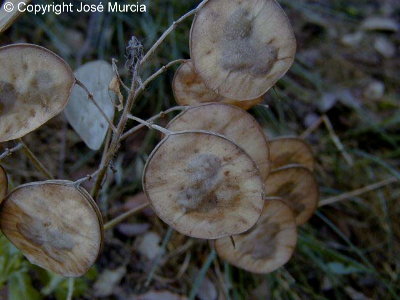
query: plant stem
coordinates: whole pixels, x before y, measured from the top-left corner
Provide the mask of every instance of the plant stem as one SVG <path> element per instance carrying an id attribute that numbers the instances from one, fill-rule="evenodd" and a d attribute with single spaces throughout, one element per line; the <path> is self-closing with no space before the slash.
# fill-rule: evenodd
<path id="1" fill-rule="evenodd" d="M 203 0 L 196 8 L 186 13 L 185 15 L 181 16 L 178 20 L 173 22 L 172 24 L 161 36 L 149 50 L 143 58 L 140 63 L 140 65 L 143 65 L 148 59 L 156 50 L 163 42 L 170 33 L 181 23 L 185 20 L 198 12 L 209 0 Z"/>
<path id="2" fill-rule="evenodd" d="M 120 223 L 124 221 L 133 215 L 140 211 L 149 206 L 149 203 L 144 203 L 120 215 L 106 223 L 103 228 L 104 230 L 108 230 L 111 229 Z"/>
<path id="3" fill-rule="evenodd" d="M 138 122 L 152 129 L 154 129 L 166 135 L 170 135 L 172 133 L 171 131 L 164 128 L 155 124 L 152 124 L 152 123 L 141 119 L 132 115 L 129 115 L 128 118 Z"/>
<path id="4" fill-rule="evenodd" d="M 368 192 L 381 188 L 399 181 L 400 180 L 396 177 L 392 177 L 392 178 L 387 179 L 377 183 L 372 184 L 368 186 L 349 192 L 320 201 L 319 206 L 320 207 L 331 204 L 361 195 Z"/>
<path id="5" fill-rule="evenodd" d="M 105 119 L 111 128 L 115 133 L 117 129 L 115 127 L 112 121 L 111 121 L 103 110 L 94 98 L 93 94 L 88 90 L 88 89 L 82 82 L 75 78 L 75 80 L 76 84 L 82 88 L 87 94 L 88 98 L 96 107 Z"/>
<path id="6" fill-rule="evenodd" d="M 22 143 L 18 143 L 17 145 L 12 148 L 6 148 L 6 149 L 0 156 L 0 161 L 2 160 L 13 153 L 18 151 L 19 150 L 23 147 L 23 144 Z"/>
<path id="7" fill-rule="evenodd" d="M 69 278 L 68 281 L 68 291 L 66 300 L 72 300 L 73 295 L 74 291 L 74 287 L 75 279 L 73 278 Z"/>
<path id="8" fill-rule="evenodd" d="M 51 173 L 40 161 L 35 155 L 22 140 L 23 139 L 19 139 L 19 140 L 22 145 L 22 149 L 24 153 L 28 158 L 36 169 L 42 173 L 47 179 L 54 179 L 53 175 Z"/>
<path id="9" fill-rule="evenodd" d="M 150 123 L 156 120 L 156 119 L 164 117 L 167 114 L 174 111 L 178 111 L 187 109 L 189 107 L 183 106 L 176 106 L 161 112 L 159 114 L 155 115 L 147 120 L 146 121 Z M 146 126 L 145 124 L 141 124 L 132 128 L 126 132 L 121 136 L 121 141 L 125 140 L 126 138 L 135 133 Z"/>

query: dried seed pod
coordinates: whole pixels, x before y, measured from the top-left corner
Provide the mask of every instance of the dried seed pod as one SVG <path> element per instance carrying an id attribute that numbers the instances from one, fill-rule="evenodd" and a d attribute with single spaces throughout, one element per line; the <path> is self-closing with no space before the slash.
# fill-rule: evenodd
<path id="1" fill-rule="evenodd" d="M 259 169 L 263 179 L 266 179 L 269 173 L 270 167 L 268 142 L 262 129 L 256 120 L 247 112 L 235 106 L 221 103 L 210 103 L 188 108 L 175 118 L 168 124 L 167 128 L 172 131 L 195 130 L 203 130 L 217 133 L 222 135 L 231 140 L 247 152 L 254 161 Z"/>
<path id="2" fill-rule="evenodd" d="M 277 2 L 273 0 L 211 0 L 202 8 L 196 16 L 192 26 L 190 41 L 190 50 L 195 69 L 205 82 L 206 86 L 216 93 L 225 97 L 241 100 L 255 99 L 266 93 L 287 71 L 293 63 L 296 47 L 295 37 L 288 18 Z"/>
<path id="3" fill-rule="evenodd" d="M 7 175 L 5 171 L 1 165 L 0 168 L 0 204 L 6 196 L 7 195 L 8 187 L 8 182 Z"/>
<path id="4" fill-rule="evenodd" d="M 312 172 L 307 168 L 300 166 L 288 166 L 272 171 L 268 177 L 265 186 L 267 195 L 272 196 L 281 197 L 286 204 L 293 210 L 296 220 L 297 226 L 306 223 L 311 217 L 318 206 L 319 196 L 319 190 L 318 185 Z"/>
<path id="5" fill-rule="evenodd" d="M 143 187 L 155 212 L 162 220 L 181 233 L 193 237 L 207 239 L 214 239 L 244 232 L 254 225 L 261 213 L 264 201 L 264 190 L 263 183 L 256 165 L 248 155 L 238 146 L 223 136 L 203 131 L 187 131 L 170 134 L 162 140 L 154 150 L 146 163 L 143 180 Z"/>
<path id="6" fill-rule="evenodd" d="M 269 144 L 270 148 L 270 154 L 271 168 L 272 170 L 280 168 L 284 166 L 294 164 L 298 164 L 302 165 L 306 167 L 313 172 L 314 168 L 314 159 L 311 147 L 302 139 L 293 137 L 286 137 L 270 140 Z"/>
<path id="7" fill-rule="evenodd" d="M 215 247 L 218 254 L 221 258 L 238 267 L 254 273 L 269 273 L 274 271 L 288 262 L 294 251 L 297 240 L 297 230 L 293 212 L 289 207 L 279 200 L 267 200 L 265 204 L 263 211 L 260 218 L 255 226 L 247 232 L 233 237 L 234 246 L 230 238 L 219 239 L 215 241 Z"/>
<path id="8" fill-rule="evenodd" d="M 38 182 L 23 185 L 15 189 L 7 196 L 2 205 L 0 215 L 0 228 L 7 237 L 28 259 L 32 263 L 63 276 L 76 277 L 85 274 L 94 263 L 99 254 L 103 239 L 103 225 L 101 215 L 95 203 L 88 193 L 81 188 L 75 187 L 73 183 L 68 181 L 54 181 Z"/>
<path id="9" fill-rule="evenodd" d="M 72 91 L 70 100 L 65 110 L 65 114 L 69 123 L 90 149 L 94 150 L 98 150 L 101 146 L 105 138 L 109 125 L 107 121 L 93 102 L 89 100 L 86 92 L 79 86 L 75 86 Z M 107 61 L 94 61 L 86 64 L 77 69 L 75 73 L 75 77 L 84 84 L 93 95 L 95 101 L 110 121 L 114 118 L 114 107 L 115 95 L 109 92 L 108 87 L 114 76 L 114 72 L 112 67 Z"/>
<path id="10" fill-rule="evenodd" d="M 202 103 L 217 102 L 227 103 L 235 105 L 247 110 L 248 109 L 262 102 L 263 98 L 261 97 L 254 100 L 248 100 L 242 101 L 226 98 L 217 94 L 210 89 L 206 87 L 201 77 L 195 72 L 193 64 L 191 60 L 187 60 L 179 67 L 175 74 L 172 86 L 176 102 L 180 105 L 197 105 Z"/>
<path id="11" fill-rule="evenodd" d="M 0 77 L 0 142 L 16 139 L 21 137 L 34 130 L 62 111 L 67 103 L 75 79 L 70 68 L 62 59 L 52 52 L 42 47 L 28 44 L 15 44 L 7 46 L 0 47 L 0 66 L 1 70 Z"/>
<path id="12" fill-rule="evenodd" d="M 18 7 L 20 3 L 24 3 L 26 4 L 30 2 L 30 0 L 8 0 L 3 2 L 3 4 L 0 9 L 0 33 L 4 32 L 7 28 L 11 26 L 21 13 Z M 8 11 L 11 7 L 10 8 L 11 4 L 13 8 L 11 12 Z M 7 5 L 7 7 L 4 7 L 4 5 Z M 4 8 L 7 8 L 7 12 L 6 9 Z"/>

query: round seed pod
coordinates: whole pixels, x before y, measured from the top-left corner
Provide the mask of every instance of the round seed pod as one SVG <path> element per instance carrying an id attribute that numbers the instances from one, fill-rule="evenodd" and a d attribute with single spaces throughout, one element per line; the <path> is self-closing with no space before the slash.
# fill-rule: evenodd
<path id="1" fill-rule="evenodd" d="M 21 13 L 17 8 L 18 8 L 19 3 L 24 3 L 26 4 L 30 2 L 30 0 L 8 0 L 3 2 L 3 5 L 7 3 L 11 3 L 12 4 L 14 8 L 11 12 L 7 12 L 4 8 L 4 6 L 0 6 L 0 33 L 4 32 L 7 28 L 11 26 Z"/>
<path id="2" fill-rule="evenodd" d="M 270 154 L 271 168 L 272 170 L 280 168 L 287 165 L 295 164 L 299 164 L 304 166 L 313 172 L 314 168 L 314 159 L 311 147 L 302 139 L 298 138 L 290 137 L 284 137 L 271 140 L 269 144 L 270 148 Z"/>
<path id="3" fill-rule="evenodd" d="M 75 79 L 71 69 L 62 59 L 52 52 L 42 47 L 29 44 L 15 44 L 0 48 L 0 66 L 1 70 L 0 77 L 0 142 L 8 141 L 19 138 L 34 130 L 45 123 L 63 110 L 67 103 L 72 88 L 75 82 Z"/>
<path id="4" fill-rule="evenodd" d="M 214 239 L 244 232 L 255 224 L 261 213 L 264 201 L 264 190 L 263 183 L 256 165 L 244 150 L 223 136 L 203 131 L 189 131 L 170 134 L 161 141 L 149 157 L 144 170 L 143 185 L 146 194 L 156 214 L 165 222 L 182 234 L 197 238 L 208 239 Z"/>
<path id="5" fill-rule="evenodd" d="M 280 200 L 267 200 L 265 204 L 262 214 L 256 225 L 248 231 L 240 235 L 232 236 L 233 241 L 229 238 L 219 239 L 215 241 L 215 249 L 220 257 L 235 266 L 254 273 L 269 273 L 274 271 L 288 262 L 294 251 L 297 241 L 297 229 L 292 210 Z"/>
<path id="6" fill-rule="evenodd" d="M 262 129 L 256 120 L 247 112 L 235 106 L 221 103 L 210 103 L 188 108 L 176 117 L 168 124 L 167 128 L 172 131 L 195 130 L 203 130 L 217 133 L 222 135 L 231 140 L 247 152 L 254 161 L 259 169 L 263 179 L 267 178 L 270 169 L 269 152 L 269 148 L 267 139 Z"/>
<path id="7" fill-rule="evenodd" d="M 1 165 L 0 168 L 0 204 L 6 196 L 7 195 L 8 187 L 8 182 L 7 175 L 5 171 Z"/>
<path id="8" fill-rule="evenodd" d="M 176 102 L 180 105 L 186 106 L 197 105 L 202 103 L 217 102 L 227 103 L 232 104 L 247 110 L 263 101 L 262 97 L 252 100 L 247 100 L 241 101 L 227 98 L 217 94 L 206 86 L 200 76 L 195 72 L 193 64 L 191 60 L 187 60 L 179 67 L 175 74 L 172 86 Z"/>
<path id="9" fill-rule="evenodd" d="M 207 87 L 216 93 L 225 97 L 241 100 L 255 99 L 266 93 L 288 70 L 293 62 L 296 50 L 296 43 L 294 33 L 287 16 L 277 2 L 273 0 L 211 0 L 197 14 L 192 26 L 190 41 L 190 51 L 196 72 L 200 75 Z"/>
<path id="10" fill-rule="evenodd" d="M 318 185 L 312 172 L 307 168 L 300 166 L 286 166 L 271 172 L 266 181 L 266 192 L 268 196 L 274 196 L 282 198 L 285 203 L 293 210 L 296 220 L 296 224 L 299 225 L 306 223 L 311 217 L 318 206 L 319 196 L 319 190 Z"/>
<path id="11" fill-rule="evenodd" d="M 30 262 L 60 275 L 68 277 L 76 277 L 84 275 L 94 263 L 100 252 L 103 240 L 103 224 L 99 209 L 88 193 L 84 190 L 75 186 L 70 181 L 54 181 L 38 182 L 22 185 L 11 192 L 3 202 L 0 213 L 0 228 L 6 236 L 27 258 Z"/>

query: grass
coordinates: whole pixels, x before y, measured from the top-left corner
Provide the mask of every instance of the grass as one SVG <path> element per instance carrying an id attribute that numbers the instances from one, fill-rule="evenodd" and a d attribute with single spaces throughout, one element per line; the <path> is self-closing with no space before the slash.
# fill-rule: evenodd
<path id="1" fill-rule="evenodd" d="M 288 74 L 267 95 L 263 106 L 250 110 L 264 127 L 269 136 L 300 135 L 320 116 L 327 115 L 337 136 L 355 163 L 351 166 L 347 163 L 324 125 L 317 127 L 307 139 L 312 145 L 318 163 L 316 173 L 323 199 L 363 187 L 393 176 L 400 178 L 400 136 L 399 55 L 385 60 L 371 47 L 376 36 L 384 36 L 399 47 L 398 35 L 380 31 L 367 32 L 358 46 L 346 47 L 340 41 L 343 35 L 358 31 L 363 19 L 383 9 L 381 1 L 294 1 L 282 0 L 294 26 L 298 40 L 299 49 L 295 64 Z M 299 242 L 294 258 L 283 268 L 269 275 L 253 275 L 233 267 L 217 259 L 206 242 L 194 240 L 194 245 L 155 267 L 149 287 L 144 284 L 150 272 L 140 255 L 132 254 L 135 238 L 127 239 L 117 233 L 108 234 L 103 256 L 92 273 L 76 282 L 75 297 L 93 300 L 92 282 L 102 270 L 115 268 L 126 263 L 128 272 L 119 285 L 125 295 L 157 289 L 165 289 L 194 298 L 204 280 L 208 277 L 227 299 L 343 299 L 398 299 L 400 294 L 400 260 L 398 256 L 400 249 L 400 205 L 400 185 L 396 183 L 333 205 L 320 208 L 309 224 L 300 228 Z M 90 60 L 116 58 L 124 79 L 128 73 L 124 70 L 126 44 L 132 35 L 138 37 L 147 49 L 172 21 L 193 7 L 197 1 L 153 0 L 147 1 L 150 13 L 138 16 L 125 14 L 101 15 L 22 16 L 12 29 L 0 36 L 1 45 L 23 40 L 45 46 L 64 57 L 73 67 Z M 94 169 L 101 154 L 88 150 L 60 116 L 26 138 L 26 142 L 54 174 L 60 174 L 62 178 L 76 178 Z M 13 299 L 65 299 L 69 282 L 32 266 L 4 238 L 0 236 L 0 286 L 6 286 Z M 158 139 L 158 135 L 150 131 L 144 131 L 126 141 L 121 152 L 113 163 L 118 177 L 106 181 L 101 198 L 101 207 L 106 216 L 119 209 L 128 198 L 141 191 L 141 174 L 144 163 Z M 161 78 L 155 81 L 140 100 L 134 111 L 138 116 L 146 117 L 175 104 L 170 88 L 173 71 L 169 71 Z M 146 75 L 171 60 L 188 57 L 188 37 L 190 26 L 189 21 L 173 33 L 153 58 L 145 71 Z M 11 175 L 11 186 L 34 180 L 43 179 L 20 154 L 15 154 L 3 162 Z M 180 249 L 188 240 L 176 233 L 168 236 L 166 226 L 154 217 L 139 214 L 132 222 L 150 222 L 152 230 L 167 238 L 165 255 Z M 363 94 L 365 87 L 372 79 L 385 83 L 385 93 L 380 100 L 369 100 Z M 321 110 L 321 101 L 329 93 L 337 100 L 334 106 L 326 111 Z M 399 20 L 400 7 L 395 1 L 391 2 L 392 17 Z M 174 278 L 183 266 L 187 272 L 177 280 L 170 282 L 165 278 Z M 189 264 L 184 265 L 184 256 L 189 256 Z M 129 262 L 121 258 L 129 252 Z"/>

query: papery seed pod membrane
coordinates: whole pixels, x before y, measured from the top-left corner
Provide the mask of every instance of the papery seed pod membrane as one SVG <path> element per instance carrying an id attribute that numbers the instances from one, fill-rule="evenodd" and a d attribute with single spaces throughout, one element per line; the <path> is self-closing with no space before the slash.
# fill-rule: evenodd
<path id="1" fill-rule="evenodd" d="M 11 192 L 3 202 L 0 213 L 0 228 L 6 236 L 27 258 L 30 262 L 60 275 L 68 277 L 76 277 L 84 275 L 94 263 L 98 256 L 103 242 L 103 224 L 100 212 L 95 203 L 88 193 L 81 188 L 75 187 L 72 182 L 64 181 L 45 181 L 32 183 L 20 186 Z"/>
<path id="2" fill-rule="evenodd" d="M 254 161 L 259 169 L 263 179 L 266 179 L 269 173 L 270 166 L 269 157 L 269 148 L 267 139 L 261 127 L 255 119 L 247 112 L 235 106 L 221 103 L 210 103 L 188 108 L 175 118 L 168 124 L 167 128 L 172 131 L 195 130 L 203 130 L 217 133 L 222 135 L 231 140 L 247 152 Z"/>
<path id="3" fill-rule="evenodd" d="M 29 44 L 16 44 L 7 46 L 0 47 L 0 66 L 1 70 L 0 77 L 0 142 L 8 141 L 22 137 L 42 125 L 62 111 L 67 104 L 71 90 L 75 80 L 71 69 L 62 59 L 52 52 L 42 47 Z"/>
<path id="4" fill-rule="evenodd" d="M 235 266 L 254 273 L 269 273 L 274 271 L 288 262 L 294 251 L 297 240 L 297 231 L 293 213 L 289 207 L 279 200 L 267 200 L 265 204 L 262 214 L 256 225 L 248 231 L 240 235 L 236 235 L 231 238 L 227 237 L 215 241 L 215 247 L 217 252 L 220 257 Z"/>
<path id="5" fill-rule="evenodd" d="M 107 121 L 93 102 L 89 100 L 86 92 L 79 86 L 75 86 L 72 91 L 71 98 L 65 110 L 67 120 L 89 148 L 93 150 L 99 150 L 105 138 L 109 125 Z M 75 77 L 84 84 L 93 95 L 94 100 L 107 116 L 109 120 L 113 120 L 114 114 L 114 107 L 115 95 L 108 90 L 110 83 L 115 75 L 112 67 L 108 62 L 102 61 L 94 61 L 86 64 L 77 69 L 75 73 Z"/>
<path id="6" fill-rule="evenodd" d="M 11 26 L 21 13 L 21 12 L 18 8 L 18 6 L 22 4 L 19 3 L 24 3 L 26 4 L 30 2 L 30 0 L 6 0 L 8 1 L 3 1 L 3 5 L 0 8 L 0 33 L 4 32 L 7 28 Z M 11 9 L 9 2 L 10 3 L 11 3 L 13 8 L 12 11 L 6 11 Z M 4 6 L 7 2 L 7 6 L 5 8 Z"/>
<path id="7" fill-rule="evenodd" d="M 4 167 L 0 166 L 0 205 L 5 197 L 6 197 L 8 188 L 8 181 L 6 171 L 2 168 Z"/>
<path id="8" fill-rule="evenodd" d="M 264 190 L 263 183 L 258 170 L 252 159 L 238 146 L 224 137 L 213 133 L 199 131 L 197 132 L 183 132 L 170 134 L 159 143 L 152 153 L 145 167 L 143 182 L 143 187 L 156 214 L 165 222 L 182 234 L 197 238 L 214 239 L 244 232 L 254 225 L 261 213 L 264 201 Z"/>
<path id="9" fill-rule="evenodd" d="M 277 2 L 273 0 L 210 0 L 197 14 L 192 26 L 190 41 L 190 47 L 191 57 L 196 71 L 203 80 L 206 86 L 218 94 L 231 99 L 244 100 L 255 99 L 266 93 L 287 71 L 293 63 L 296 49 L 296 43 L 294 34 L 288 18 Z"/>
<path id="10" fill-rule="evenodd" d="M 294 164 L 298 164 L 302 165 L 312 171 L 314 170 L 314 159 L 311 147 L 302 139 L 298 138 L 290 137 L 284 137 L 271 140 L 269 144 L 270 148 L 270 152 L 271 168 L 272 170 L 280 168 L 289 165 Z"/>
<path id="11" fill-rule="evenodd" d="M 217 102 L 227 103 L 235 105 L 246 110 L 262 102 L 263 98 L 262 97 L 252 100 L 247 100 L 241 101 L 227 98 L 217 94 L 205 85 L 202 78 L 195 72 L 192 61 L 187 60 L 178 68 L 175 74 L 172 86 L 176 102 L 180 105 L 186 106 L 197 105 L 202 103 Z"/>
<path id="12" fill-rule="evenodd" d="M 311 217 L 318 206 L 319 196 L 319 189 L 315 178 L 312 172 L 306 168 L 301 166 L 288 166 L 272 171 L 268 177 L 265 184 L 267 196 L 272 196 L 281 197 L 285 203 L 293 210 L 296 220 L 297 225 L 301 225 L 307 222 Z"/>

